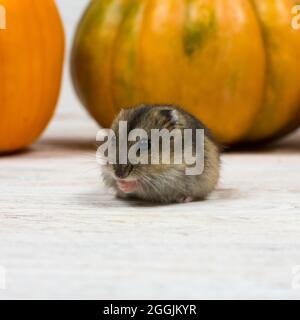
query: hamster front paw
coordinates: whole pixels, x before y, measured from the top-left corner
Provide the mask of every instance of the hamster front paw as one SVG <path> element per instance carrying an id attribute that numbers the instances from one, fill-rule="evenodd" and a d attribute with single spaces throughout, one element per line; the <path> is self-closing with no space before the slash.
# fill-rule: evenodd
<path id="1" fill-rule="evenodd" d="M 185 196 L 177 198 L 176 202 L 179 203 L 188 203 L 194 201 L 194 198 L 189 196 Z"/>

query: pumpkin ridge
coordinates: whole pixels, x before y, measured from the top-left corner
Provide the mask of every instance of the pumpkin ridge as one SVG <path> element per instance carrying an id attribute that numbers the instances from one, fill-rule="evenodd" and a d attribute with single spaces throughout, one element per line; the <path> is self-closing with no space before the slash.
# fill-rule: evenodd
<path id="1" fill-rule="evenodd" d="M 127 0 L 123 9 L 122 20 L 119 26 L 117 34 L 114 40 L 113 48 L 113 53 L 111 71 L 111 79 L 113 98 L 113 102 L 116 109 L 129 106 L 135 104 L 134 102 L 136 95 L 136 83 L 135 85 L 136 76 L 135 71 L 137 67 L 137 48 L 141 27 L 142 17 L 145 5 L 145 1 L 133 0 L 129 1 Z M 122 102 L 127 100 L 127 103 Z"/>
<path id="2" fill-rule="evenodd" d="M 289 13 L 291 6 L 290 2 L 282 0 L 278 3 L 260 2 L 253 0 L 251 2 L 257 15 L 265 45 L 265 49 L 267 62 L 266 73 L 266 79 L 264 95 L 260 110 L 251 129 L 246 136 L 246 141 L 268 140 L 273 136 L 282 131 L 297 112 L 300 102 L 296 92 L 300 90 L 300 84 L 297 88 L 296 82 L 300 83 L 300 77 L 296 80 L 296 74 L 293 70 L 296 64 L 286 58 L 287 49 L 293 51 L 298 50 L 300 55 L 300 46 L 296 47 L 292 44 L 294 39 L 290 28 Z M 292 58 L 294 54 L 292 51 L 288 57 Z M 290 73 L 294 80 L 290 80 Z M 265 3 L 269 7 L 264 8 Z M 285 34 L 285 40 L 282 39 Z"/>
<path id="3" fill-rule="evenodd" d="M 189 57 L 192 57 L 196 51 L 201 49 L 204 45 L 206 40 L 216 31 L 216 19 L 214 10 L 209 7 L 203 7 L 203 11 L 201 19 L 198 17 L 197 21 L 193 21 L 191 12 L 191 8 L 192 4 L 196 0 L 187 0 L 186 3 L 185 15 L 186 15 L 184 24 L 183 37 L 183 46 L 185 54 Z"/>

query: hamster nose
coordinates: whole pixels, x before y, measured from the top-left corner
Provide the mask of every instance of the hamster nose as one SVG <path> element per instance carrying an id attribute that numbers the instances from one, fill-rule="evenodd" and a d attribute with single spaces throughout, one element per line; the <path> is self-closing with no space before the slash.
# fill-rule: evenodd
<path id="1" fill-rule="evenodd" d="M 131 167 L 127 165 L 116 165 L 115 167 L 114 165 L 114 170 L 116 177 L 120 179 L 124 179 L 128 177 L 131 171 Z"/>

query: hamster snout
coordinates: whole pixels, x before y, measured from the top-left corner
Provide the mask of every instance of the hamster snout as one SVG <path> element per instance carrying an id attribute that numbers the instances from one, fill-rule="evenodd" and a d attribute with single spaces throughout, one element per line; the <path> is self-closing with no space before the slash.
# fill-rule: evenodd
<path id="1" fill-rule="evenodd" d="M 128 164 L 129 165 L 115 164 L 113 167 L 114 173 L 117 179 L 127 179 L 130 174 L 132 170 L 132 165 Z"/>
<path id="2" fill-rule="evenodd" d="M 105 165 L 102 172 L 105 184 L 115 189 L 119 197 L 126 198 L 134 198 L 152 202 L 163 203 L 186 202 L 205 199 L 216 187 L 219 177 L 220 159 L 219 148 L 206 127 L 197 119 L 190 114 L 178 107 L 166 105 L 142 105 L 135 108 L 122 110 L 113 122 L 111 128 L 114 135 L 109 143 L 116 152 L 115 162 Z M 162 145 L 162 141 L 153 137 L 152 132 L 169 133 L 166 150 Z M 185 149 L 187 139 L 190 157 L 185 157 L 188 153 Z M 202 151 L 198 160 L 198 150 L 202 145 Z M 126 124 L 125 132 L 121 128 L 120 124 Z M 190 159 L 194 160 L 194 166 L 191 165 Z M 170 158 L 170 163 L 164 160 Z M 155 147 L 159 141 L 159 147 Z M 202 132 L 202 141 L 200 135 Z M 125 149 L 121 148 L 126 145 Z"/>

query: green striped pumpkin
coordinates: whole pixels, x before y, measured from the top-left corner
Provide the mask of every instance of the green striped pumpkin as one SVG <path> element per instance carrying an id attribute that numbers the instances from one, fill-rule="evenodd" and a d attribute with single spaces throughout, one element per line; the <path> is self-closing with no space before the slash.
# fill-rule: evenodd
<path id="1" fill-rule="evenodd" d="M 114 0 L 92 0 L 85 13 L 78 28 L 74 43 L 72 58 L 72 73 L 75 87 L 83 103 L 95 119 L 103 126 L 107 127 L 120 109 L 143 103 L 172 103 L 180 105 L 206 123 L 220 142 L 227 144 L 262 141 L 285 133 L 298 126 L 300 119 L 295 119 L 300 110 L 300 32 L 291 27 L 293 0 Z"/>

